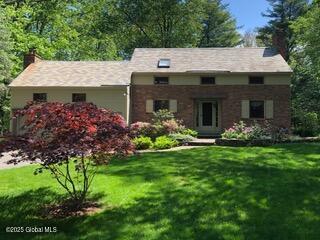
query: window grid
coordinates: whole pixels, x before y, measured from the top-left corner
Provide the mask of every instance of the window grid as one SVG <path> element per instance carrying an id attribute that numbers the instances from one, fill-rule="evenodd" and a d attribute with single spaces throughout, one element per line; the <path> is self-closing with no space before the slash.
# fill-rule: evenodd
<path id="1" fill-rule="evenodd" d="M 86 102 L 86 94 L 84 93 L 73 93 L 72 96 L 72 102 Z"/>
<path id="2" fill-rule="evenodd" d="M 170 106 L 169 100 L 154 100 L 154 112 L 156 112 L 160 110 L 170 110 L 169 107 L 170 107 L 169 104 Z"/>
<path id="3" fill-rule="evenodd" d="M 33 93 L 33 101 L 38 102 L 46 102 L 47 100 L 47 93 Z"/>

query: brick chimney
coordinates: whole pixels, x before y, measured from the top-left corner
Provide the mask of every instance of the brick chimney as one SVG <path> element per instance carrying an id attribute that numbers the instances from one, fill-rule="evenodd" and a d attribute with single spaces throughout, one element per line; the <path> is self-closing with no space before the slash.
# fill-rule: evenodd
<path id="1" fill-rule="evenodd" d="M 30 49 L 28 53 L 24 55 L 24 69 L 28 67 L 30 64 L 35 63 L 41 61 L 41 58 L 36 54 L 36 50 L 34 49 Z"/>
<path id="2" fill-rule="evenodd" d="M 275 46 L 279 52 L 286 61 L 288 60 L 288 55 L 287 51 L 286 38 L 285 33 L 282 31 L 278 30 L 273 34 L 272 38 L 273 46 Z"/>

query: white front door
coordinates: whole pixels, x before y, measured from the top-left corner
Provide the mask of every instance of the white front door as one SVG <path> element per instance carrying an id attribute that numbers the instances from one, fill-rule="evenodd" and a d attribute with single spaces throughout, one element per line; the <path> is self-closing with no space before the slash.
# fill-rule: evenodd
<path id="1" fill-rule="evenodd" d="M 198 113 L 197 120 L 197 127 L 196 125 L 197 131 L 201 134 L 213 134 L 217 132 L 218 132 L 218 115 L 217 117 L 218 111 L 218 106 L 217 101 L 207 100 L 209 101 L 202 100 L 197 102 L 197 115 Z"/>

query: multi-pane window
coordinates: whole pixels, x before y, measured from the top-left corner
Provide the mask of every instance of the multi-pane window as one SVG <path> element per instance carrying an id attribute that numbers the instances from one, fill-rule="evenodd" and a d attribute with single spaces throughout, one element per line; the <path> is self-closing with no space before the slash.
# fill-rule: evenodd
<path id="1" fill-rule="evenodd" d="M 86 102 L 86 94 L 84 93 L 73 93 L 72 96 L 72 102 Z"/>
<path id="2" fill-rule="evenodd" d="M 156 112 L 160 110 L 169 110 L 170 104 L 169 105 L 169 100 L 154 100 L 154 112 Z"/>
<path id="3" fill-rule="evenodd" d="M 264 101 L 250 101 L 250 118 L 264 118 L 265 116 L 265 112 L 264 105 L 265 107 Z"/>
<path id="4" fill-rule="evenodd" d="M 46 102 L 47 100 L 47 93 L 33 93 L 33 101 L 38 102 Z"/>
<path id="5" fill-rule="evenodd" d="M 210 85 L 215 84 L 215 78 L 213 77 L 201 77 L 201 84 L 206 85 Z"/>
<path id="6" fill-rule="evenodd" d="M 154 77 L 154 84 L 158 85 L 165 84 L 169 84 L 169 78 L 167 77 Z"/>
<path id="7" fill-rule="evenodd" d="M 260 76 L 250 76 L 249 79 L 249 84 L 264 84 L 264 77 Z"/>

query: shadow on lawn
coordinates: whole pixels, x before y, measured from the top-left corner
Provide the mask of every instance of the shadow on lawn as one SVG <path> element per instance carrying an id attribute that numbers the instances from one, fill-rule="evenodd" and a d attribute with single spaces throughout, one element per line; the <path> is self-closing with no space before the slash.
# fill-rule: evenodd
<path id="1" fill-rule="evenodd" d="M 130 160 L 121 160 L 114 162 L 109 174 L 119 176 L 130 182 L 133 176 L 141 176 L 143 181 L 150 181 L 155 185 L 146 196 L 136 199 L 135 203 L 107 210 L 94 216 L 72 218 L 60 220 L 44 220 L 37 218 L 39 206 L 48 203 L 59 196 L 47 189 L 39 189 L 13 198 L 0 198 L 0 205 L 6 208 L 0 212 L 0 224 L 2 228 L 10 224 L 14 226 L 21 224 L 58 226 L 60 236 L 56 235 L 57 239 L 92 239 L 251 239 L 318 239 L 320 235 L 320 169 L 320 157 L 314 158 L 314 155 L 319 154 L 319 145 L 306 145 L 302 148 L 286 145 L 280 145 L 272 148 L 209 148 L 177 152 L 148 154 L 134 157 Z M 291 161 L 296 154 L 296 160 L 290 166 L 286 166 L 286 160 Z M 315 164 L 310 167 L 303 165 L 303 161 L 310 161 Z M 50 239 L 53 235 L 43 235 L 43 239 Z M 244 150 L 246 153 L 255 152 L 256 154 L 243 154 Z"/>

